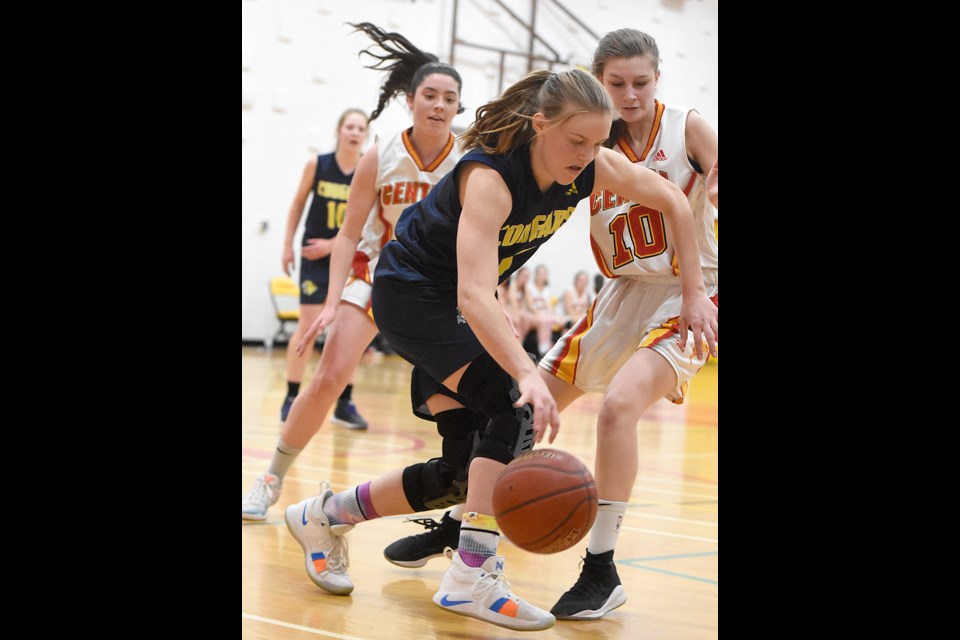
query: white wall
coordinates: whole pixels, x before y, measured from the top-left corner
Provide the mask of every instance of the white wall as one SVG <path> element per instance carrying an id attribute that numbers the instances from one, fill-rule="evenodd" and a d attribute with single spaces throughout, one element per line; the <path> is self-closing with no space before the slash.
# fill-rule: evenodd
<path id="1" fill-rule="evenodd" d="M 375 107 L 382 73 L 362 68 L 370 58 L 359 59 L 356 53 L 371 41 L 343 23 L 367 21 L 403 34 L 421 48 L 449 62 L 453 0 L 243 0 L 242 5 L 242 340 L 260 340 L 272 335 L 277 327 L 267 290 L 268 278 L 281 273 L 280 259 L 287 212 L 306 160 L 317 153 L 332 151 L 335 144 L 334 128 L 339 114 L 350 106 L 369 112 Z M 695 106 L 718 131 L 718 0 L 561 0 L 599 35 L 624 27 L 635 27 L 656 37 L 662 60 L 658 97 L 666 103 Z M 530 260 L 530 267 L 543 262 L 551 268 L 551 287 L 559 296 L 579 269 L 598 272 L 590 253 L 588 216 L 581 210 Z M 525 52 L 528 46 L 524 30 L 493 4 L 482 0 L 460 0 L 457 31 L 461 39 Z M 454 120 L 454 128 L 463 129 L 472 121 L 475 109 L 498 93 L 496 73 L 499 59 L 495 54 L 457 46 L 455 64 L 464 81 L 462 100 L 467 110 Z M 577 29 L 549 0 L 539 0 L 536 29 L 561 55 L 588 66 L 596 40 Z M 395 100 L 372 125 L 372 134 L 387 133 L 409 126 L 410 118 L 404 106 Z M 526 61 L 508 57 L 504 87 L 526 74 Z M 508 5 L 521 17 L 529 18 L 529 0 L 515 0 Z M 546 56 L 548 50 L 538 44 L 534 52 Z"/>

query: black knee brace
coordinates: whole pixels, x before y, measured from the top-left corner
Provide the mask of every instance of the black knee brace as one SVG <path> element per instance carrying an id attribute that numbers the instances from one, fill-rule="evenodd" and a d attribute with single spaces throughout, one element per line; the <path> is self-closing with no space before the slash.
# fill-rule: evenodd
<path id="1" fill-rule="evenodd" d="M 453 506 L 465 502 L 467 489 L 467 476 L 471 453 L 475 446 L 478 430 L 485 421 L 483 417 L 464 409 L 455 409 L 442 412 L 436 416 L 438 431 L 442 438 L 442 457 L 409 466 L 403 471 L 403 487 L 406 498 L 415 511 L 423 511 Z"/>
<path id="2" fill-rule="evenodd" d="M 491 418 L 479 435 L 480 439 L 473 452 L 472 457 L 483 457 L 507 464 L 517 456 L 524 452 L 532 450 L 534 442 L 533 415 L 530 403 L 521 407 L 512 409 Z"/>
<path id="3" fill-rule="evenodd" d="M 517 384 L 493 359 L 489 354 L 484 353 L 473 361 L 464 373 L 458 386 L 458 393 L 475 412 L 488 417 L 489 421 L 480 432 L 480 440 L 473 452 L 473 457 L 484 457 L 506 464 L 519 454 L 532 449 L 534 436 L 532 407 L 529 403 L 519 408 L 513 407 L 520 394 Z"/>

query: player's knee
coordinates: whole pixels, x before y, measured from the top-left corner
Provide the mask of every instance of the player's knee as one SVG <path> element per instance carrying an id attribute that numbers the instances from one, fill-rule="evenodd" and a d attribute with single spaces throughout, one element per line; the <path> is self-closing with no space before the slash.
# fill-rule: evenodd
<path id="1" fill-rule="evenodd" d="M 605 396 L 602 403 L 597 422 L 598 428 L 598 433 L 611 433 L 626 429 L 635 429 L 643 410 L 649 403 L 645 397 L 629 397 L 619 394 Z"/>
<path id="2" fill-rule="evenodd" d="M 403 474 L 403 485 L 406 498 L 412 507 L 417 511 L 448 507 L 464 502 L 466 498 L 468 469 L 477 431 L 486 419 L 465 409 L 458 409 L 439 413 L 436 417 L 438 431 L 442 437 L 442 457 L 432 459 L 428 462 L 407 467 Z"/>
<path id="3" fill-rule="evenodd" d="M 352 371 L 341 370 L 342 367 L 329 363 L 322 363 L 311 380 L 310 388 L 317 389 L 343 389 L 349 383 L 352 376 Z"/>
<path id="4" fill-rule="evenodd" d="M 480 433 L 480 439 L 474 450 L 473 457 L 481 457 L 490 459 L 506 464 L 522 453 L 532 450 L 534 442 L 533 415 L 532 408 L 526 403 L 523 407 L 514 408 L 491 418 Z"/>
<path id="5" fill-rule="evenodd" d="M 467 469 L 453 469 L 443 464 L 442 458 L 433 458 L 427 462 L 408 466 L 403 473 L 403 487 L 406 499 L 416 512 L 453 506 L 466 501 L 467 485 Z"/>
<path id="6" fill-rule="evenodd" d="M 460 408 L 446 411 L 436 414 L 437 429 L 442 438 L 442 457 L 443 469 L 446 473 L 455 475 L 468 467 L 477 433 L 486 422 L 486 418 L 464 408 Z"/>
<path id="7" fill-rule="evenodd" d="M 490 418 L 480 432 L 480 439 L 474 451 L 474 457 L 488 458 L 505 464 L 521 453 L 532 449 L 533 441 L 532 406 L 527 404 L 520 408 L 513 407 L 520 394 L 517 384 L 488 354 L 484 353 L 473 361 L 462 376 L 457 392 L 474 411 Z"/>

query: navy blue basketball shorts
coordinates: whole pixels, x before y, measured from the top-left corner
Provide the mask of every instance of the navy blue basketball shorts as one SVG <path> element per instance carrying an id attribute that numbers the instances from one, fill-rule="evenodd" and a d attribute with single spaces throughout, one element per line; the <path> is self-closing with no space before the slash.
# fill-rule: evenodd
<path id="1" fill-rule="evenodd" d="M 411 382 L 411 396 L 414 414 L 429 420 L 433 419 L 424 403 L 427 398 L 439 393 L 463 402 L 457 395 L 442 385 L 442 381 L 483 353 L 485 349 L 457 309 L 455 293 L 447 300 L 440 301 L 423 296 L 423 286 L 412 285 L 396 280 L 377 276 L 374 280 L 372 299 L 373 316 L 381 333 L 399 355 L 415 366 Z"/>
<path id="2" fill-rule="evenodd" d="M 301 254 L 300 267 L 300 304 L 310 304 L 323 305 L 326 297 L 329 280 L 330 256 L 316 260 L 305 259 Z"/>

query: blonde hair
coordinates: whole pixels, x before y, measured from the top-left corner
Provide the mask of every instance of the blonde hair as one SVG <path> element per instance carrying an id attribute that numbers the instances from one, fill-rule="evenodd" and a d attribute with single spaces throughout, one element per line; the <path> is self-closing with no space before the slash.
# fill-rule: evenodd
<path id="1" fill-rule="evenodd" d="M 465 150 L 478 146 L 488 153 L 503 154 L 530 141 L 536 134 L 531 124 L 533 115 L 538 112 L 543 113 L 552 124 L 557 124 L 578 113 L 614 112 L 613 104 L 607 92 L 597 79 L 578 69 L 557 73 L 542 70 L 532 72 L 509 88 L 499 97 L 477 109 L 474 123 L 461 137 L 461 146 Z"/>
<path id="2" fill-rule="evenodd" d="M 365 126 L 369 126 L 369 118 L 365 112 L 358 108 L 348 108 L 343 112 L 338 120 L 335 131 L 336 141 L 336 145 L 335 150 L 339 150 L 340 140 L 340 131 L 347 117 L 352 114 L 357 114 L 364 118 Z"/>

